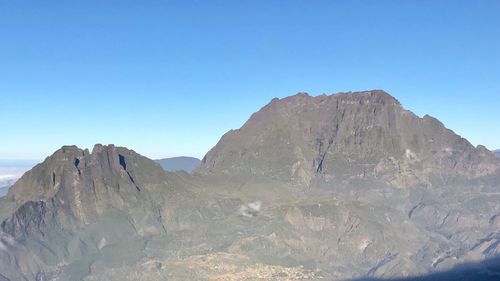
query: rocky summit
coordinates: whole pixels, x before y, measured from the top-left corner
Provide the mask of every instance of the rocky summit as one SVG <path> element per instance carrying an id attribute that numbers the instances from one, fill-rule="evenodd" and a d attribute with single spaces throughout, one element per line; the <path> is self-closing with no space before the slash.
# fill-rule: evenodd
<path id="1" fill-rule="evenodd" d="M 223 136 L 219 143 L 206 155 L 198 172 L 210 174 L 245 175 L 271 177 L 283 181 L 291 181 L 307 186 L 317 179 L 326 181 L 350 183 L 357 180 L 380 181 L 401 187 L 406 187 L 421 184 L 444 184 L 452 177 L 459 177 L 469 179 L 496 173 L 498 168 L 497 161 L 492 153 L 482 146 L 474 147 L 465 139 L 455 134 L 436 119 L 427 115 L 422 118 L 403 108 L 397 100 L 383 91 L 377 90 L 357 93 L 341 93 L 334 95 L 312 97 L 304 93 L 282 99 L 275 99 L 252 116 L 241 129 L 232 131 Z"/>
<path id="2" fill-rule="evenodd" d="M 194 173 L 164 171 L 159 164 L 128 149 L 111 145 L 96 145 L 91 151 L 73 146 L 65 146 L 23 175 L 0 201 L 0 280 L 86 280 L 326 280 L 412 278 L 431 280 L 457 279 L 466 280 L 496 280 L 500 274 L 500 160 L 483 146 L 474 146 L 431 116 L 419 117 L 402 107 L 397 100 L 384 91 L 355 92 L 312 97 L 304 93 L 282 99 L 275 99 L 256 113 L 239 129 L 228 132 L 204 158 Z"/>

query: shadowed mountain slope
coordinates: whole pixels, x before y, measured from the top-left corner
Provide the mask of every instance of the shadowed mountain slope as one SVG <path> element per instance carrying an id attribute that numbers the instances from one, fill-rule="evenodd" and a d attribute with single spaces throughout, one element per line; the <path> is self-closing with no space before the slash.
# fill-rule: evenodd
<path id="1" fill-rule="evenodd" d="M 489 259 L 480 262 L 460 264 L 449 270 L 430 274 L 421 276 L 401 278 L 382 279 L 380 278 L 363 278 L 352 280 L 350 281 L 438 281 L 449 280 L 472 281 L 495 281 L 499 280 L 500 274 L 500 257 L 497 257 Z"/>
<path id="2" fill-rule="evenodd" d="M 108 244 L 152 234 L 165 232 L 161 219 L 161 206 L 167 205 L 164 198 L 158 199 L 156 194 L 169 187 L 167 176 L 158 164 L 130 150 L 120 147 L 96 145 L 91 153 L 73 146 L 65 146 L 28 172 L 13 186 L 1 204 L 3 221 L 1 225 L 2 246 L 11 250 L 1 252 L 3 256 L 0 269 L 3 275 L 14 280 L 20 280 L 19 273 L 23 273 L 28 280 L 46 280 L 41 278 L 50 272 L 57 272 L 61 266 L 69 264 L 87 254 Z M 5 263 L 6 259 L 12 262 Z"/>

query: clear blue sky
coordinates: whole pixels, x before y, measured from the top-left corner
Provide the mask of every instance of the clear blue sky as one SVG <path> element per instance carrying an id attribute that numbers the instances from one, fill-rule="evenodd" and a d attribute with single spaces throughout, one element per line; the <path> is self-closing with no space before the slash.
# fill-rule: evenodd
<path id="1" fill-rule="evenodd" d="M 405 107 L 420 115 L 427 113 L 440 119 L 447 126 L 475 144 L 485 144 L 489 149 L 500 148 L 500 1 L 441 1 L 437 0 L 393 1 L 273 1 L 269 0 L 225 1 L 122 1 L 102 0 L 42 1 L 0 0 L 0 158 L 41 159 L 66 143 L 90 148 L 95 143 L 112 143 L 129 147 L 152 158 L 183 155 L 202 157 L 228 129 L 238 128 L 256 111 L 274 97 L 284 97 L 303 90 L 313 95 L 353 90 L 384 89 L 400 100 Z"/>

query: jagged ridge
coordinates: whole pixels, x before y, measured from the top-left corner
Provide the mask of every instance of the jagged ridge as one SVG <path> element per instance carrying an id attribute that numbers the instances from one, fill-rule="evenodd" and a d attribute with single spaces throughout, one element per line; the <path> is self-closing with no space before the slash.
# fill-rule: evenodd
<path id="1" fill-rule="evenodd" d="M 436 119 L 427 115 L 421 118 L 403 108 L 396 99 L 383 91 L 374 90 L 365 92 L 345 93 L 312 97 L 304 93 L 282 99 L 274 99 L 249 119 L 241 129 L 231 131 L 224 135 L 219 142 L 204 158 L 198 172 L 204 174 L 264 176 L 308 185 L 311 181 L 319 176 L 324 180 L 349 182 L 356 179 L 374 179 L 398 186 L 409 186 L 419 184 L 444 184 L 452 177 L 471 178 L 493 174 L 499 169 L 498 160 L 483 146 L 474 147 L 465 139 L 455 134 Z"/>
<path id="2" fill-rule="evenodd" d="M 1 214 L 6 218 L 1 224 L 1 233 L 4 238 L 0 246 L 10 247 L 9 257 L 1 260 L 18 260 L 10 269 L 3 268 L 4 264 L 0 266 L 0 272 L 9 272 L 11 280 L 18 280 L 22 275 L 31 280 L 49 278 L 51 273 L 57 273 L 61 264 L 69 263 L 108 244 L 152 234 L 160 234 L 166 231 L 162 219 L 162 212 L 160 206 L 165 203 L 154 194 L 168 188 L 166 175 L 160 166 L 153 161 L 125 148 L 112 145 L 105 146 L 97 144 L 91 152 L 72 146 L 64 146 L 24 175 L 11 189 L 4 200 L 2 207 L 9 206 L 10 214 Z"/>

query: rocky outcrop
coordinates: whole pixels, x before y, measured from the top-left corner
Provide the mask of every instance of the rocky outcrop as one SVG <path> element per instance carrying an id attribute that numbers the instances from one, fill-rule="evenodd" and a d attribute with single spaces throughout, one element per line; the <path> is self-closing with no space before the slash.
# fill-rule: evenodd
<path id="1" fill-rule="evenodd" d="M 72 146 L 65 146 L 27 173 L 12 187 L 4 200 L 4 205 L 11 205 L 11 215 L 3 214 L 6 218 L 1 224 L 1 234 L 4 239 L 24 251 L 15 251 L 1 252 L 11 260 L 17 260 L 15 266 L 17 270 L 0 268 L 1 272 L 11 272 L 12 276 L 4 275 L 12 280 L 20 280 L 18 274 L 23 274 L 22 278 L 34 279 L 49 272 L 57 272 L 59 267 L 100 248 L 106 244 L 141 236 L 161 233 L 165 231 L 161 218 L 161 210 L 156 207 L 164 203 L 154 196 L 159 188 L 165 189 L 168 185 L 166 176 L 161 167 L 154 162 L 130 150 L 121 147 L 96 145 L 91 152 Z"/>
<path id="2" fill-rule="evenodd" d="M 446 184 L 451 178 L 458 177 L 469 179 L 496 173 L 499 167 L 498 161 L 491 152 L 482 146 L 474 147 L 465 139 L 455 134 L 436 119 L 427 115 L 422 118 L 403 108 L 397 100 L 383 91 L 375 90 L 363 92 L 334 94 L 312 97 L 304 93 L 282 99 L 275 99 L 256 113 L 239 129 L 228 132 L 204 158 L 198 172 L 204 174 L 259 177 L 268 177 L 307 185 L 319 177 L 326 181 L 349 182 L 360 179 L 378 180 L 392 185 L 401 187 L 422 184 Z"/>

